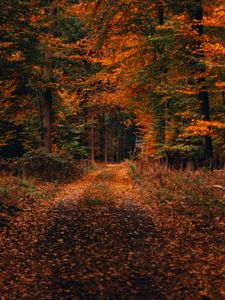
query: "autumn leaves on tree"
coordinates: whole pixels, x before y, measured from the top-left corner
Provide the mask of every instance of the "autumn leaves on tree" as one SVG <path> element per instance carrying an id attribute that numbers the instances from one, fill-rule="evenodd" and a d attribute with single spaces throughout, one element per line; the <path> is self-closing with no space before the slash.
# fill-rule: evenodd
<path id="1" fill-rule="evenodd" d="M 0 86 L 1 94 L 1 126 L 3 130 L 1 137 L 1 154 L 5 156 L 20 156 L 31 149 L 43 146 L 49 151 L 70 151 L 76 159 L 90 155 L 92 160 L 119 161 L 134 153 L 136 136 L 142 143 L 142 154 L 147 157 L 160 159 L 169 165 L 179 167 L 184 166 L 190 161 L 196 166 L 220 166 L 225 160 L 224 150 L 225 134 L 224 60 L 225 50 L 224 43 L 225 9 L 223 1 L 195 1 L 191 0 L 175 1 L 95 0 L 97 1 L 41 0 L 37 1 L 11 0 L 1 2 L 1 70 Z"/>

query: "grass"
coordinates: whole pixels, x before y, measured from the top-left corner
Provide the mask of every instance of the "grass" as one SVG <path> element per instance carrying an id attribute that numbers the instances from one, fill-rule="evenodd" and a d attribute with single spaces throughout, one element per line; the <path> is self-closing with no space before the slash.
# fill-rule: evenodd
<path id="1" fill-rule="evenodd" d="M 225 177 L 225 169 L 212 172 L 207 172 L 203 170 L 191 171 L 170 170 L 161 165 L 156 163 L 138 162 L 134 163 L 129 163 L 130 175 L 139 188 L 147 203 L 157 202 L 159 203 L 176 201 L 189 203 L 191 205 L 214 208 L 216 207 L 224 210 L 225 206 L 225 198 L 224 191 L 214 187 L 219 185 L 224 187 L 225 183 L 224 179 Z"/>
<path id="2" fill-rule="evenodd" d="M 206 206 L 211 207 L 219 207 L 223 209 L 225 208 L 225 202 L 222 198 L 215 195 L 209 194 L 207 192 L 205 193 L 200 193 L 197 191 L 190 190 L 186 190 L 184 193 L 184 199 L 190 203 L 194 205 L 206 207 Z"/>
<path id="3" fill-rule="evenodd" d="M 140 176 L 137 172 L 137 168 L 135 163 L 129 160 L 128 162 L 127 160 L 127 162 L 129 169 L 129 174 L 134 181 L 137 182 L 140 180 Z"/>
<path id="4" fill-rule="evenodd" d="M 9 197 L 11 191 L 11 187 L 10 186 L 2 185 L 4 186 L 0 186 L 0 199 L 4 199 L 3 200 Z"/>
<path id="5" fill-rule="evenodd" d="M 97 176 L 97 181 L 96 181 L 88 187 L 83 196 L 80 200 L 79 203 L 89 207 L 95 207 L 99 206 L 106 205 L 113 202 L 112 201 L 113 196 L 110 191 L 110 190 L 107 185 L 108 181 L 103 181 L 105 178 L 105 180 L 109 180 L 110 177 L 111 179 L 112 174 L 107 172 L 105 172 L 98 175 L 104 175 L 102 176 Z"/>
<path id="6" fill-rule="evenodd" d="M 0 179 L 0 202 L 3 206 L 6 205 L 17 205 L 26 198 L 33 198 L 34 200 L 51 198 L 56 192 L 58 188 L 56 183 L 48 183 L 26 176 L 14 176 L 7 174 L 1 174 Z"/>
<path id="7" fill-rule="evenodd" d="M 100 182 L 98 183 L 97 183 L 95 187 L 100 190 L 105 190 L 106 189 L 106 185 L 104 183 Z"/>
<path id="8" fill-rule="evenodd" d="M 113 174 L 110 172 L 105 171 L 105 172 L 100 173 L 97 177 L 97 179 L 104 180 L 111 180 L 113 178 Z"/>
<path id="9" fill-rule="evenodd" d="M 89 207 L 93 207 L 100 206 L 104 204 L 104 201 L 101 199 L 95 198 L 91 198 L 87 197 L 83 199 L 85 205 Z"/>

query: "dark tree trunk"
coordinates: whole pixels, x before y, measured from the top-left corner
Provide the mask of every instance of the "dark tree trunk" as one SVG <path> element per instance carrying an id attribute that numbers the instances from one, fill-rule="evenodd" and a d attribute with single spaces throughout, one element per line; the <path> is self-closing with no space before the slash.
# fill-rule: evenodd
<path id="1" fill-rule="evenodd" d="M 167 108 L 167 103 L 162 104 L 160 101 L 157 104 L 157 110 L 156 108 L 157 116 L 158 120 L 157 120 L 155 128 L 157 133 L 156 138 L 157 144 L 161 145 L 159 147 L 165 146 L 167 141 L 166 139 L 167 125 L 168 125 L 167 118 L 168 111 Z M 165 76 L 167 72 L 167 62 L 162 58 L 165 51 L 164 46 L 160 46 L 158 49 L 158 59 L 160 76 L 159 83 L 160 85 L 163 80 L 163 76 Z M 162 1 L 158 1 L 157 6 L 157 11 L 158 23 L 160 26 L 164 25 L 165 19 L 165 15 L 164 6 Z M 157 65 L 157 58 L 155 53 L 154 54 L 155 62 Z M 165 157 L 165 161 L 167 161 L 167 157 Z"/>
<path id="2" fill-rule="evenodd" d="M 104 160 L 107 165 L 108 161 L 108 127 L 106 123 L 105 122 L 104 129 L 104 134 L 105 132 L 104 141 Z"/>
<path id="3" fill-rule="evenodd" d="M 157 13 L 158 17 L 159 25 L 163 25 L 164 23 L 164 10 L 163 5 L 160 1 L 158 4 Z"/>
<path id="4" fill-rule="evenodd" d="M 52 92 L 51 83 L 53 72 L 53 64 L 51 52 L 51 48 L 50 50 L 48 45 L 45 51 L 44 56 L 45 64 L 44 68 L 43 77 L 45 81 L 46 86 L 42 94 L 42 96 L 40 102 L 41 108 L 42 128 L 43 132 L 42 133 L 42 141 L 43 145 L 48 152 L 51 152 L 52 146 L 51 134 L 52 128 L 52 97 L 53 99 Z M 46 13 L 49 17 L 50 23 L 48 30 L 48 34 L 52 35 L 54 34 L 55 26 L 55 18 L 56 12 L 55 8 L 51 5 L 53 1 L 51 1 L 50 6 L 46 11 Z"/>
<path id="5" fill-rule="evenodd" d="M 92 115 L 91 118 L 91 124 L 92 122 L 91 127 L 91 159 L 93 163 L 95 160 L 95 128 L 94 119 L 94 115 Z"/>
<path id="6" fill-rule="evenodd" d="M 204 34 L 204 28 L 202 23 L 203 17 L 203 12 L 202 1 L 198 0 L 188 6 L 189 13 L 192 20 L 197 20 L 197 24 L 193 25 L 193 29 L 197 31 L 199 36 L 199 40 L 195 44 L 195 45 L 199 59 L 204 59 L 204 53 L 202 49 L 202 42 L 201 38 Z M 198 82 L 200 85 L 199 97 L 201 109 L 202 118 L 206 121 L 210 121 L 210 114 L 209 95 L 206 84 L 206 81 L 204 75 L 199 78 Z M 203 139 L 203 147 L 205 163 L 212 168 L 213 166 L 213 147 L 212 140 L 210 136 L 205 136 Z M 204 74 L 206 70 L 204 63 L 200 62 L 197 70 L 200 74 Z"/>
<path id="7" fill-rule="evenodd" d="M 91 159 L 93 163 L 95 160 L 95 150 L 94 135 L 94 125 L 92 125 L 91 132 Z"/>
<path id="8" fill-rule="evenodd" d="M 104 129 L 105 120 L 104 118 L 100 113 L 98 122 L 99 124 L 99 154 L 98 158 L 100 161 L 104 161 L 104 155 L 105 133 L 105 127 Z"/>
<path id="9" fill-rule="evenodd" d="M 52 93 L 50 89 L 46 89 L 46 90 L 43 94 L 41 101 L 41 107 L 42 125 L 43 129 L 42 136 L 43 145 L 45 149 L 49 152 L 51 152 L 51 138 L 52 116 L 51 118 L 52 112 Z"/>

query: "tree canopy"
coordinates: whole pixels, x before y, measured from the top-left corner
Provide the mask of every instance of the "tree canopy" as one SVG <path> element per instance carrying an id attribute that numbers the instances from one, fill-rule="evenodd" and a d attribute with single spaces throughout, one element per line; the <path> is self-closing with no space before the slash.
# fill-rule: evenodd
<path id="1" fill-rule="evenodd" d="M 1 102 L 0 121 L 2 130 L 0 142 L 1 148 L 1 155 L 9 157 L 21 156 L 26 152 L 43 146 L 51 152 L 63 151 L 68 152 L 78 159 L 89 156 L 94 160 L 119 161 L 131 155 L 142 155 L 152 159 L 160 159 L 169 165 L 184 166 L 190 161 L 196 166 L 219 166 L 225 162 L 225 43 L 225 7 L 223 1 L 191 0 L 176 1 L 172 0 L 151 1 L 123 0 L 85 0 L 81 1 L 59 0 L 38 0 L 34 1 L 18 0 L 2 0 L 0 6 L 1 57 L 0 94 Z"/>

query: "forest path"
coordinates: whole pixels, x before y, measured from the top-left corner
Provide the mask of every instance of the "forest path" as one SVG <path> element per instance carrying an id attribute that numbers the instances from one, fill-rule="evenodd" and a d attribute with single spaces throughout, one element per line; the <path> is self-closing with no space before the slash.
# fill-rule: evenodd
<path id="1" fill-rule="evenodd" d="M 186 255 L 188 245 L 182 247 L 178 238 L 176 245 L 174 234 L 175 227 L 162 229 L 159 222 L 167 223 L 167 216 L 145 205 L 130 178 L 128 165 L 124 164 L 111 165 L 103 166 L 85 175 L 80 179 L 70 184 L 63 186 L 55 198 L 47 202 L 41 201 L 17 217 L 14 223 L 5 230 L 0 239 L 0 292 L 0 299 L 57 300 L 73 300 L 77 299 L 92 300 L 98 300 L 113 299 L 117 300 L 192 299 L 211 299 L 204 296 L 204 289 L 208 279 L 198 279 L 196 274 L 190 275 L 193 270 L 188 274 L 189 263 L 191 258 Z M 201 294 L 196 286 L 196 279 L 201 288 Z M 185 236 L 186 242 L 189 237 Z"/>
<path id="2" fill-rule="evenodd" d="M 47 203 L 43 202 L 34 204 L 32 208 L 17 217 L 13 225 L 4 232 L 0 240 L 1 251 L 1 281 L 0 286 L 1 292 L 0 299 L 102 299 L 160 299 L 157 289 L 152 282 L 152 275 L 146 267 L 146 258 L 143 254 L 143 247 L 150 250 L 150 244 L 156 236 L 156 231 L 150 217 L 141 209 L 140 195 L 134 188 L 132 181 L 128 173 L 128 168 L 126 164 L 111 164 L 101 167 L 85 175 L 81 179 L 63 186 L 56 197 Z M 152 255 L 146 252 L 147 256 Z"/>
<path id="3" fill-rule="evenodd" d="M 135 189 L 129 173 L 128 167 L 126 163 L 121 164 L 114 164 L 100 165 L 94 170 L 89 173 L 84 175 L 81 179 L 75 181 L 70 184 L 66 184 L 60 191 L 57 196 L 55 200 L 57 202 L 63 202 L 64 204 L 68 202 L 77 202 L 80 198 L 89 196 L 94 198 L 99 197 L 103 202 L 108 199 L 111 194 L 111 199 L 113 202 L 118 204 L 122 202 L 133 202 L 134 199 L 136 204 L 138 202 L 135 200 L 141 200 L 139 192 Z"/>

